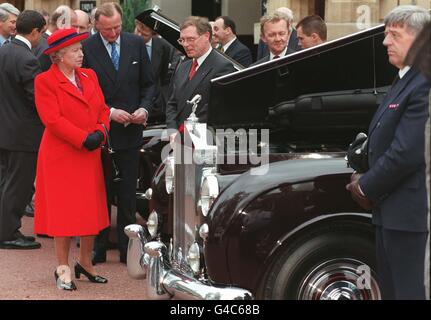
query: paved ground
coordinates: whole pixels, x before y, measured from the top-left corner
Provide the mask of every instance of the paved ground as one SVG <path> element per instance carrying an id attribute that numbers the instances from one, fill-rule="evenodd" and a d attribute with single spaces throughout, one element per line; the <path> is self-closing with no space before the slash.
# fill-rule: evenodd
<path id="1" fill-rule="evenodd" d="M 67 292 L 56 288 L 54 278 L 54 272 L 56 265 L 53 240 L 46 238 L 37 238 L 42 245 L 42 249 L 34 250 L 8 250 L 0 249 L 0 300 L 7 300 L 11 299 L 18 300 L 78 300 L 82 299 L 89 300 L 106 300 L 110 299 L 123 300 L 138 300 L 147 299 L 141 281 L 132 279 L 128 276 L 126 265 L 119 262 L 118 250 L 109 250 L 106 263 L 96 265 L 97 272 L 109 280 L 107 284 L 92 284 L 86 278 L 81 276 L 81 280 L 75 280 L 78 290 L 73 292 Z M 33 235 L 33 218 L 24 217 L 21 231 L 26 235 Z M 71 247 L 70 266 L 72 266 L 78 254 L 78 249 L 74 240 Z M 115 210 L 113 216 L 115 225 Z"/>

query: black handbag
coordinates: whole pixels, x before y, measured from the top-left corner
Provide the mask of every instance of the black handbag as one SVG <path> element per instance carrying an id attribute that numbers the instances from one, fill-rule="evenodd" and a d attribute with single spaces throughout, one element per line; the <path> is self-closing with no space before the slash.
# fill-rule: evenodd
<path id="1" fill-rule="evenodd" d="M 103 127 L 106 139 L 106 143 L 102 146 L 102 150 L 101 154 L 102 158 L 102 164 L 105 177 L 112 179 L 113 182 L 117 182 L 122 181 L 121 174 L 115 161 L 114 156 L 115 152 L 112 147 L 110 140 L 109 132 L 104 124 L 102 123 L 102 127 Z"/>

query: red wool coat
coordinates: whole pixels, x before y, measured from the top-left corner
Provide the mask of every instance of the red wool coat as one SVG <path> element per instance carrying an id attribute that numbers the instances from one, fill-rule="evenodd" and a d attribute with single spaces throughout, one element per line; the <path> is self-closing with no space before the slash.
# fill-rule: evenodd
<path id="1" fill-rule="evenodd" d="M 35 98 L 37 110 L 45 128 L 38 155 L 36 182 L 35 209 L 34 230 L 36 234 L 46 234 L 52 236 L 77 236 L 94 235 L 109 225 L 106 195 L 101 160 L 100 148 L 93 151 L 89 151 L 83 147 L 83 143 L 89 133 L 97 129 L 103 132 L 102 122 L 109 130 L 109 110 L 106 104 L 95 73 L 89 69 L 78 68 L 75 75 L 79 78 L 83 88 L 83 94 L 65 77 L 54 63 L 49 70 L 37 76 L 35 80 Z"/>

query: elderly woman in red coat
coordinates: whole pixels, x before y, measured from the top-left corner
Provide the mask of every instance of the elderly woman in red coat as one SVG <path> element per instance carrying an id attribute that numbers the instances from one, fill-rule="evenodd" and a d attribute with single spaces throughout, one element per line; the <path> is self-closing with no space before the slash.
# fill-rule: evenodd
<path id="1" fill-rule="evenodd" d="M 105 129 L 109 129 L 109 110 L 105 103 L 96 75 L 92 70 L 80 68 L 82 64 L 83 54 L 80 41 L 87 37 L 88 33 L 78 34 L 75 29 L 63 29 L 55 32 L 48 39 L 49 48 L 44 53 L 50 55 L 53 63 L 49 70 L 37 76 L 35 83 L 35 97 L 37 110 L 45 128 L 39 152 L 37 165 L 35 207 L 35 233 L 49 235 L 54 237 L 58 266 L 54 273 L 57 287 L 64 290 L 76 290 L 76 285 L 72 280 L 68 260 L 71 237 L 81 236 L 79 257 L 74 267 L 75 277 L 79 278 L 82 273 L 92 282 L 105 284 L 108 280 L 96 274 L 91 262 L 91 254 L 95 236 L 103 229 L 109 226 L 106 196 L 101 160 L 101 147 L 105 138 Z"/>

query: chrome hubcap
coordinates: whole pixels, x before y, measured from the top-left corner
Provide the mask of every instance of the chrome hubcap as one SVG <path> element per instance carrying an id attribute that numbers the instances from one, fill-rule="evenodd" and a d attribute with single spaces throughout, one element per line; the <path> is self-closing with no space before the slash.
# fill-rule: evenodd
<path id="1" fill-rule="evenodd" d="M 374 271 L 369 269 L 365 264 L 355 259 L 341 258 L 324 262 L 312 270 L 301 284 L 298 297 L 299 300 L 376 300 L 380 299 L 380 292 Z"/>

